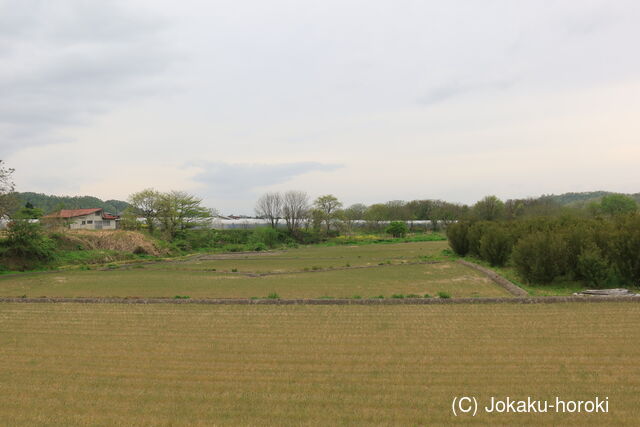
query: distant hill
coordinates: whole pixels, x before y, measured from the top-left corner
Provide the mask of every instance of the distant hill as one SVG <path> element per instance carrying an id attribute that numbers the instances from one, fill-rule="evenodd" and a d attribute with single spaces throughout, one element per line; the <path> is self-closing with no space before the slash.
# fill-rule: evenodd
<path id="1" fill-rule="evenodd" d="M 577 193 L 571 192 L 558 195 L 543 195 L 542 198 L 551 200 L 562 206 L 573 205 L 584 205 L 594 201 L 599 201 L 604 196 L 611 194 L 617 194 L 613 192 L 603 191 L 595 191 L 591 192 L 581 192 Z M 640 193 L 633 194 L 624 194 L 633 198 L 640 203 Z"/>
<path id="2" fill-rule="evenodd" d="M 104 201 L 92 196 L 61 196 L 47 195 L 39 193 L 27 192 L 16 193 L 22 207 L 28 202 L 36 208 L 42 209 L 45 214 L 53 212 L 62 209 L 102 208 L 109 213 L 120 214 L 129 206 L 128 202 L 116 200 L 108 200 Z"/>

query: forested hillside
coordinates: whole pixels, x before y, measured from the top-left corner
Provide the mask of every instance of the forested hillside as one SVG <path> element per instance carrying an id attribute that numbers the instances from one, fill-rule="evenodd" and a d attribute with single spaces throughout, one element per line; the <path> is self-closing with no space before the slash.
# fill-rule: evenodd
<path id="1" fill-rule="evenodd" d="M 540 197 L 549 199 L 562 206 L 574 204 L 586 204 L 593 201 L 598 201 L 604 196 L 615 193 L 605 191 L 596 191 L 592 192 L 571 192 L 558 195 L 545 195 Z M 640 193 L 636 193 L 634 194 L 626 194 L 640 203 Z"/>
<path id="2" fill-rule="evenodd" d="M 45 214 L 62 209 L 102 208 L 109 213 L 120 214 L 129 206 L 128 202 L 116 200 L 108 200 L 104 201 L 92 196 L 61 196 L 47 195 L 39 193 L 27 192 L 16 193 L 22 207 L 27 203 L 31 203 L 34 207 L 42 210 Z"/>

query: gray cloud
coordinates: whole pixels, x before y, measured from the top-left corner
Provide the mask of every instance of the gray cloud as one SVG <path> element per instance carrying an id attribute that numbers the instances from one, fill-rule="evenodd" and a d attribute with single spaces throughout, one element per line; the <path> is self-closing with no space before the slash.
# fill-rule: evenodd
<path id="1" fill-rule="evenodd" d="M 507 90 L 515 84 L 515 79 L 503 79 L 494 81 L 470 82 L 455 81 L 444 83 L 433 88 L 417 99 L 417 103 L 428 106 L 444 102 L 450 99 L 469 94 L 480 92 L 500 91 Z"/>
<path id="2" fill-rule="evenodd" d="M 161 42 L 162 21 L 129 10 L 120 2 L 89 2 L 62 0 L 54 2 L 9 0 L 0 3 L 0 59 L 4 65 L 0 71 L 0 143 L 5 154 L 29 146 L 52 143 L 52 132 L 64 126 L 85 124 L 96 115 L 110 110 L 119 102 L 152 92 L 153 77 L 165 70 L 174 58 Z"/>
<path id="3" fill-rule="evenodd" d="M 277 164 L 233 164 L 218 162 L 214 163 L 199 164 L 205 170 L 195 176 L 194 180 L 207 186 L 206 192 L 212 196 L 220 197 L 231 196 L 240 198 L 253 193 L 256 189 L 286 182 L 297 176 L 316 171 L 335 171 L 343 166 L 335 164 L 326 164 L 315 162 L 301 162 Z"/>

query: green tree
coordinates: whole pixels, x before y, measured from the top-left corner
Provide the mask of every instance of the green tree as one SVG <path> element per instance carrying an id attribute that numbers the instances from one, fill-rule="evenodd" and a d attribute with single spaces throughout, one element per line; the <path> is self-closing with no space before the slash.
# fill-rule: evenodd
<path id="1" fill-rule="evenodd" d="M 213 214 L 212 210 L 205 207 L 201 206 L 202 200 L 194 196 L 182 191 L 172 191 L 167 193 L 160 193 L 155 204 L 156 212 L 156 217 L 164 233 L 169 240 L 173 240 L 177 237 L 182 237 L 185 231 L 198 227 L 203 227 L 208 225 Z"/>
<path id="2" fill-rule="evenodd" d="M 392 236 L 397 238 L 401 237 L 405 237 L 408 231 L 407 224 L 401 221 L 393 221 L 386 227 L 385 232 L 392 235 Z"/>
<path id="3" fill-rule="evenodd" d="M 45 235 L 42 230 L 42 226 L 38 223 L 33 223 L 28 220 L 13 220 L 8 226 L 6 243 L 7 251 L 7 255 L 23 259 L 27 263 L 31 263 L 39 261 L 46 261 L 53 258 L 54 250 L 54 242 Z"/>
<path id="4" fill-rule="evenodd" d="M 148 229 L 150 233 L 153 233 L 155 229 L 155 223 L 157 220 L 161 193 L 153 189 L 149 188 L 133 194 L 128 198 L 128 202 L 130 203 L 133 210 L 136 214 L 144 218 Z"/>
<path id="5" fill-rule="evenodd" d="M 600 209 L 603 213 L 611 216 L 631 213 L 636 212 L 638 207 L 636 202 L 633 198 L 620 194 L 611 194 L 603 197 L 600 203 Z"/>
<path id="6" fill-rule="evenodd" d="M 493 266 L 504 266 L 510 255 L 512 247 L 512 242 L 511 237 L 504 226 L 493 224 L 486 229 L 480 241 L 480 254 L 482 258 L 487 261 Z"/>
<path id="7" fill-rule="evenodd" d="M 138 216 L 136 212 L 133 208 L 127 208 L 123 213 L 120 219 L 120 226 L 125 230 L 139 230 L 141 225 L 138 221 Z"/>
<path id="8" fill-rule="evenodd" d="M 479 201 L 473 206 L 472 211 L 473 215 L 476 219 L 488 221 L 493 221 L 503 219 L 505 214 L 505 205 L 500 199 L 492 195 L 491 196 L 487 196 L 483 199 Z"/>
<path id="9" fill-rule="evenodd" d="M 449 244 L 452 249 L 457 255 L 464 256 L 468 255 L 469 249 L 469 241 L 468 237 L 469 227 L 469 223 L 465 222 L 458 222 L 449 225 L 446 229 Z"/>
<path id="10" fill-rule="evenodd" d="M 12 176 L 14 169 L 3 166 L 4 161 L 0 159 L 0 218 L 6 216 L 12 209 L 15 205 L 15 200 L 12 196 L 15 186 L 14 182 L 12 180 Z"/>
<path id="11" fill-rule="evenodd" d="M 44 213 L 41 209 L 35 208 L 32 204 L 27 202 L 24 207 L 18 210 L 13 216 L 14 218 L 19 219 L 37 219 L 43 216 Z"/>
<path id="12" fill-rule="evenodd" d="M 555 278 L 565 273 L 567 268 L 566 249 L 566 245 L 561 236 L 552 232 L 536 232 L 520 239 L 515 246 L 513 250 L 512 257 L 515 267 L 519 273 L 527 282 L 544 284 L 552 282 Z"/>
<path id="13" fill-rule="evenodd" d="M 342 207 L 342 203 L 333 195 L 329 194 L 318 197 L 314 202 L 315 209 L 321 213 L 322 220 L 325 224 L 327 233 L 330 231 L 332 222 L 336 219 L 336 214 L 338 210 Z"/>

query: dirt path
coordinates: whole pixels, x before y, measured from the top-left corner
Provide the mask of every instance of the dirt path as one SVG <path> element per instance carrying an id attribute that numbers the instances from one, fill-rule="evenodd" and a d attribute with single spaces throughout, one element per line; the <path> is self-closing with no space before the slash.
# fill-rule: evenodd
<path id="1" fill-rule="evenodd" d="M 0 303 L 70 303 L 93 304 L 200 304 L 223 305 L 422 305 L 445 304 L 538 304 L 561 303 L 575 303 L 640 302 L 640 296 L 600 296 L 596 297 L 580 296 L 545 296 L 538 297 L 514 298 L 510 297 L 492 298 L 435 298 L 375 299 L 232 299 L 184 299 L 162 298 L 0 298 Z"/>
<path id="2" fill-rule="evenodd" d="M 483 273 L 488 277 L 495 283 L 503 288 L 513 295 L 517 297 L 527 297 L 529 296 L 528 292 L 513 283 L 505 278 L 499 275 L 493 271 L 489 269 L 474 263 L 460 259 L 456 262 Z"/>

